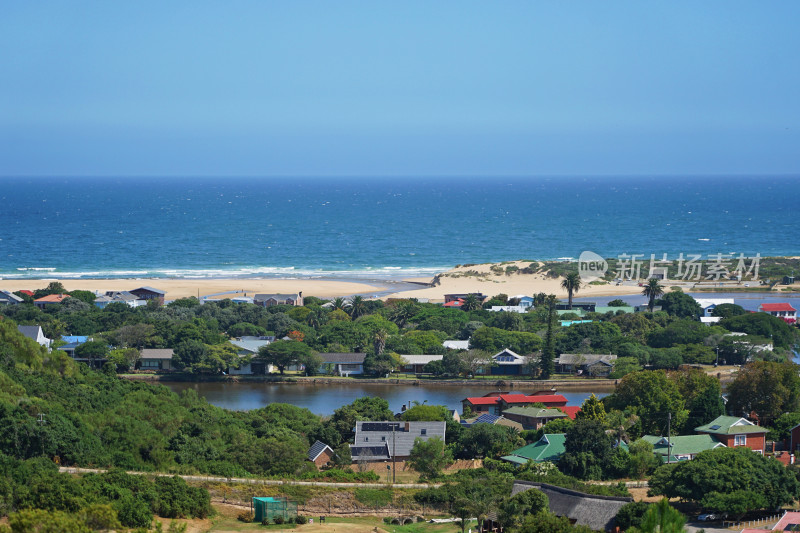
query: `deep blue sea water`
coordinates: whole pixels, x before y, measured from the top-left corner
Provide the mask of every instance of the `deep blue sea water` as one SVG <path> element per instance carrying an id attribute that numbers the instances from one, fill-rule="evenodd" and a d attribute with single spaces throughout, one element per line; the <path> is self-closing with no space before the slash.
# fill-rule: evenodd
<path id="1" fill-rule="evenodd" d="M 667 253 L 800 255 L 797 235 L 800 210 L 800 179 L 783 177 L 717 177 L 559 178 L 438 178 L 434 179 L 276 178 L 169 178 L 5 178 L 0 181 L 0 278 L 77 277 L 203 277 L 242 276 L 399 277 L 430 274 L 457 264 L 518 259 L 548 259 L 577 256 L 586 249 L 611 258 L 623 253 Z"/>

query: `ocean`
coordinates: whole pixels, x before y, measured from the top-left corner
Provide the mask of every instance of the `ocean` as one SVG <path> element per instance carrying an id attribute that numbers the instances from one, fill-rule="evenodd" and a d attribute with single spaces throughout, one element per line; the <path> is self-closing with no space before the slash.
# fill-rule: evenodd
<path id="1" fill-rule="evenodd" d="M 799 179 L 788 177 L 718 177 L 380 178 L 3 178 L 0 182 L 0 278 L 241 277 L 397 278 L 427 276 L 458 264 L 521 259 L 577 258 L 582 251 L 591 250 L 605 257 L 636 253 L 676 256 L 680 253 L 767 255 L 800 255 L 797 227 L 800 204 Z"/>

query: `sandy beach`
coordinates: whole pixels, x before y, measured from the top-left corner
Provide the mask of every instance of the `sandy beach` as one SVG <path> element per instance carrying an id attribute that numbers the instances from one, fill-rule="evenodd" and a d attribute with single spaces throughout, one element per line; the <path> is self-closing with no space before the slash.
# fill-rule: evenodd
<path id="1" fill-rule="evenodd" d="M 284 293 L 291 294 L 302 291 L 305 296 L 314 296 L 322 298 L 330 298 L 361 293 L 366 294 L 384 291 L 390 288 L 391 284 L 381 285 L 362 283 L 352 281 L 295 279 L 179 279 L 162 278 L 158 279 L 58 279 L 68 291 L 77 290 L 99 291 L 101 293 L 111 290 L 129 290 L 144 286 L 149 286 L 165 291 L 167 300 L 189 297 L 201 297 L 231 291 L 241 291 L 237 293 L 219 297 L 252 296 L 257 293 Z M 25 289 L 34 290 L 46 287 L 53 279 L 45 280 L 0 280 L 0 290 L 15 291 Z"/>
<path id="2" fill-rule="evenodd" d="M 381 298 L 423 298 L 435 302 L 443 302 L 445 294 L 454 293 L 480 292 L 489 296 L 503 293 L 513 297 L 517 295 L 531 295 L 542 292 L 562 298 L 568 296 L 560 286 L 561 279 L 553 279 L 540 274 L 496 274 L 491 271 L 491 264 L 454 268 L 438 275 L 436 286 L 424 286 L 434 281 L 430 278 L 415 278 L 411 279 L 387 281 L 371 280 L 364 282 L 359 280 L 246 278 L 212 279 L 177 279 L 173 278 L 141 279 L 58 279 L 68 291 L 79 289 L 102 292 L 110 290 L 129 290 L 144 286 L 150 286 L 166 291 L 166 300 L 188 297 L 203 297 L 237 290 L 231 297 L 239 295 L 252 296 L 257 293 L 295 293 L 301 290 L 304 295 L 325 298 L 362 294 L 369 298 L 379 292 Z M 610 296 L 632 294 L 639 294 L 642 290 L 639 286 L 605 284 L 584 286 L 576 295 L 583 296 Z M 45 287 L 52 279 L 36 280 L 0 280 L 0 290 L 16 291 L 23 289 L 33 290 Z M 512 262 L 503 265 L 527 266 L 530 262 Z M 414 289 L 409 283 L 420 283 L 420 289 Z M 412 290 L 396 290 L 398 286 Z"/>
<path id="3" fill-rule="evenodd" d="M 567 298 L 567 292 L 560 287 L 563 278 L 554 279 L 541 274 L 523 274 L 513 273 L 509 275 L 493 273 L 491 269 L 492 263 L 476 265 L 456 267 L 438 276 L 438 285 L 389 295 L 390 298 L 426 298 L 435 302 L 444 300 L 444 294 L 478 292 L 491 296 L 502 293 L 511 297 L 519 295 L 533 295 L 539 293 L 554 294 L 560 298 Z M 608 283 L 600 285 L 585 285 L 574 295 L 582 297 L 640 294 L 642 289 L 636 285 L 618 285 Z M 503 262 L 503 266 L 515 266 L 523 268 L 529 265 L 531 261 Z"/>

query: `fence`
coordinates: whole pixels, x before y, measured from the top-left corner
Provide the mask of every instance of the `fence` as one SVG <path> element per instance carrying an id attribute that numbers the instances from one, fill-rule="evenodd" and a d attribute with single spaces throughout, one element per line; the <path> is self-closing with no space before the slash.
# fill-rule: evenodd
<path id="1" fill-rule="evenodd" d="M 758 519 L 744 522 L 730 521 L 723 521 L 723 527 L 730 529 L 741 530 L 747 528 L 757 528 L 766 526 L 770 524 L 775 524 L 782 518 L 783 514 L 776 514 L 768 517 Z"/>

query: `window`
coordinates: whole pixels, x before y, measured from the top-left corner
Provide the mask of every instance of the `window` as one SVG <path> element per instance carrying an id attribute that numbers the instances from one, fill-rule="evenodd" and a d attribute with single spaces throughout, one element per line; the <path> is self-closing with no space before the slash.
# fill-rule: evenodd
<path id="1" fill-rule="evenodd" d="M 367 442 L 368 442 L 368 437 L 364 437 L 364 441 Z"/>
<path id="2" fill-rule="evenodd" d="M 734 446 L 745 446 L 746 444 L 746 435 L 735 435 L 734 442 Z"/>
<path id="3" fill-rule="evenodd" d="M 421 428 L 421 435 L 426 435 L 427 433 L 427 429 L 423 428 L 422 430 Z"/>
<path id="4" fill-rule="evenodd" d="M 386 441 L 386 437 L 384 436 L 382 436 L 381 439 L 382 442 L 385 442 Z"/>

